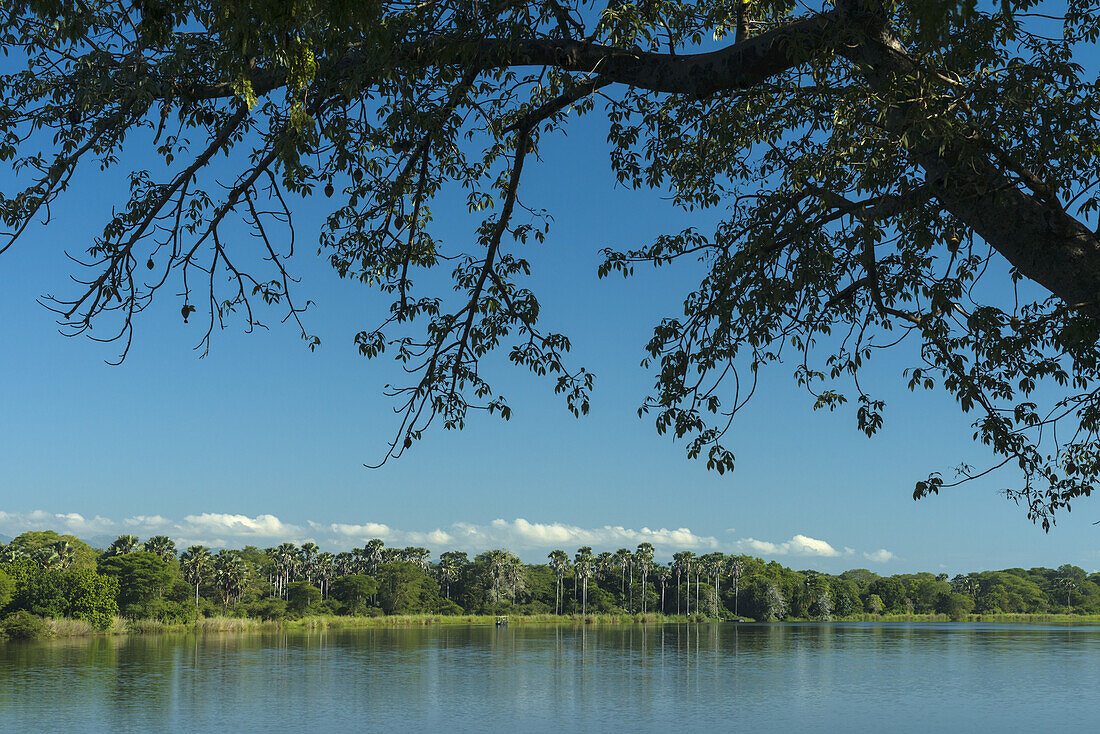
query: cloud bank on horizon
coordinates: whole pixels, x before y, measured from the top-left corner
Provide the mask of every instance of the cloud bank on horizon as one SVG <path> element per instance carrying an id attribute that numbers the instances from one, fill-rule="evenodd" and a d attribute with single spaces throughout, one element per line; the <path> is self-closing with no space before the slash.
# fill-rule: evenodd
<path id="1" fill-rule="evenodd" d="M 786 541 L 776 542 L 747 538 L 724 541 L 712 536 L 698 535 L 688 528 L 637 529 L 608 525 L 588 528 L 556 522 L 544 523 L 518 518 L 511 521 L 499 518 L 485 524 L 461 522 L 428 531 L 401 530 L 379 522 L 289 524 L 270 514 L 248 515 L 210 512 L 188 515 L 177 521 L 157 515 L 137 515 L 117 521 L 97 515 L 89 519 L 78 513 L 52 513 L 40 510 L 23 513 L 0 512 L 0 531 L 14 536 L 28 530 L 51 530 L 87 537 L 127 533 L 138 535 L 170 535 L 180 548 L 197 543 L 215 548 L 311 541 L 330 550 L 346 549 L 376 537 L 393 546 L 426 546 L 437 551 L 452 549 L 476 552 L 499 546 L 519 552 L 590 546 L 598 550 L 635 546 L 644 542 L 651 543 L 662 557 L 680 550 L 744 553 L 766 557 L 836 558 L 857 556 L 855 548 L 837 548 L 828 542 L 799 533 Z M 885 548 L 859 554 L 861 558 L 874 563 L 887 563 L 897 557 Z"/>

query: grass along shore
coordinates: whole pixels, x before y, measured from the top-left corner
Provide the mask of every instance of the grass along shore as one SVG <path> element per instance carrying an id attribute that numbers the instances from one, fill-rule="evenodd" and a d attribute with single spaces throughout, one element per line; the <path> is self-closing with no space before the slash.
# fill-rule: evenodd
<path id="1" fill-rule="evenodd" d="M 313 615 L 298 619 L 269 620 L 239 617 L 213 617 L 201 618 L 191 623 L 168 623 L 153 619 L 130 620 L 117 616 L 107 629 L 97 629 L 84 620 L 68 619 L 45 619 L 50 637 L 68 637 L 191 632 L 200 633 L 284 631 L 295 631 L 471 625 L 495 625 L 496 615 L 458 615 L 418 614 L 413 615 L 359 616 Z M 685 623 L 693 621 L 705 621 L 702 617 L 693 619 L 682 615 L 622 614 L 557 615 L 508 615 L 508 625 L 569 625 L 590 624 L 615 625 L 640 623 L 651 624 Z"/>
<path id="2" fill-rule="evenodd" d="M 366 616 L 315 615 L 297 619 L 271 620 L 236 617 L 204 617 L 192 623 L 167 623 L 152 619 L 132 620 L 116 616 L 108 629 L 97 629 L 88 622 L 75 619 L 45 619 L 48 636 L 58 638 L 175 633 L 228 633 L 417 627 L 467 625 L 494 625 L 497 617 L 493 615 L 451 615 L 420 614 L 414 615 Z M 966 619 L 952 620 L 942 614 L 862 614 L 833 619 L 833 622 L 934 623 L 968 622 L 1010 624 L 1054 624 L 1059 625 L 1100 624 L 1100 615 L 1042 614 L 968 614 Z M 708 623 L 716 620 L 693 616 L 645 614 L 623 614 L 557 615 L 508 615 L 508 625 L 603 625 Z M 822 621 L 791 619 L 781 623 L 818 623 Z"/>

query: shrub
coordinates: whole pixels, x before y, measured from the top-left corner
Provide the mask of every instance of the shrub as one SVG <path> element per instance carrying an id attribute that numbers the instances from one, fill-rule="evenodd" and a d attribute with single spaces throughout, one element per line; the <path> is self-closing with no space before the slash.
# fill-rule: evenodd
<path id="1" fill-rule="evenodd" d="M 460 615 L 464 613 L 464 609 L 454 601 L 449 599 L 441 599 L 436 605 L 434 611 L 436 613 L 446 615 Z"/>
<path id="2" fill-rule="evenodd" d="M 287 604 L 284 600 L 277 598 L 266 598 L 251 602 L 244 606 L 245 611 L 249 617 L 257 618 L 268 621 L 279 620 L 283 619 L 286 615 L 287 611 Z"/>
<path id="3" fill-rule="evenodd" d="M 119 583 L 118 603 L 124 615 L 133 618 L 146 618 L 154 616 L 153 603 L 172 580 L 172 573 L 166 562 L 155 554 L 144 551 L 137 551 L 132 553 L 104 558 L 100 563 L 100 570 L 102 574 L 115 577 Z"/>
<path id="4" fill-rule="evenodd" d="M 48 628 L 44 619 L 25 610 L 21 610 L 10 615 L 0 622 L 0 631 L 7 637 L 14 640 L 30 640 L 42 638 L 48 635 Z"/>
<path id="5" fill-rule="evenodd" d="M 292 583 L 287 586 L 287 607 L 291 613 L 300 616 L 308 614 L 321 600 L 321 591 L 308 582 L 300 581 Z"/>
<path id="6" fill-rule="evenodd" d="M 15 588 L 15 583 L 13 579 L 0 568 L 0 611 L 11 601 Z"/>

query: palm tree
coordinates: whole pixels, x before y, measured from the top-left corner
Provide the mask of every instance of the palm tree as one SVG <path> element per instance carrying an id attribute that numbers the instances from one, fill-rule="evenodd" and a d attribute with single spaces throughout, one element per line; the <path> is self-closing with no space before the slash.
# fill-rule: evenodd
<path id="1" fill-rule="evenodd" d="M 142 546 L 142 550 L 153 553 L 160 557 L 166 561 L 176 556 L 177 550 L 174 542 L 167 536 L 160 535 L 149 538 Z"/>
<path id="2" fill-rule="evenodd" d="M 491 604 L 497 604 L 504 595 L 504 589 L 511 586 L 512 590 L 511 597 L 514 603 L 517 588 L 522 580 L 522 565 L 518 558 L 506 550 L 495 549 L 484 552 L 475 559 L 485 564 L 488 597 Z"/>
<path id="3" fill-rule="evenodd" d="M 466 552 L 448 551 L 441 554 L 439 565 L 439 577 L 444 581 L 446 590 L 446 598 L 450 599 L 449 591 L 451 583 L 457 580 L 463 568 L 469 563 Z"/>
<path id="4" fill-rule="evenodd" d="M 691 551 L 681 551 L 673 555 L 673 566 L 676 577 L 677 593 L 677 614 L 680 614 L 680 580 L 682 575 L 686 575 L 688 592 L 686 601 L 685 614 L 690 614 L 690 601 L 691 599 L 690 590 L 691 568 L 694 555 Z"/>
<path id="5" fill-rule="evenodd" d="M 1071 602 L 1071 593 L 1078 588 L 1078 584 L 1072 573 L 1068 571 L 1065 566 L 1058 570 L 1062 571 L 1057 581 L 1058 586 L 1065 590 L 1067 597 L 1067 613 L 1072 611 Z"/>
<path id="6" fill-rule="evenodd" d="M 729 572 L 731 577 L 734 581 L 735 587 L 735 616 L 739 616 L 738 611 L 739 580 L 742 576 L 744 572 L 744 564 L 742 560 L 738 559 L 733 559 L 729 564 Z"/>
<path id="7" fill-rule="evenodd" d="M 638 545 L 634 556 L 635 562 L 638 566 L 642 577 L 642 613 L 646 614 L 646 595 L 647 581 L 652 565 L 655 552 L 654 546 L 647 541 Z"/>
<path id="8" fill-rule="evenodd" d="M 127 554 L 135 550 L 139 541 L 138 537 L 133 535 L 125 534 L 119 536 L 116 540 L 112 542 L 105 552 L 107 557 Z"/>
<path id="9" fill-rule="evenodd" d="M 401 552 L 401 556 L 402 560 L 413 563 L 421 569 L 426 571 L 430 565 L 431 551 L 422 547 L 406 547 Z"/>
<path id="10" fill-rule="evenodd" d="M 368 573 L 373 576 L 376 572 L 377 566 L 384 561 L 385 549 L 384 542 L 380 539 L 375 538 L 368 541 L 362 551 L 363 556 L 367 564 Z"/>
<path id="11" fill-rule="evenodd" d="M 312 583 L 312 575 L 315 557 L 319 551 L 319 547 L 315 544 L 311 542 L 305 542 L 300 549 L 300 556 L 302 566 L 305 570 L 308 583 Z"/>
<path id="12" fill-rule="evenodd" d="M 718 613 L 719 605 L 720 581 L 721 572 L 724 566 L 725 559 L 722 553 L 716 552 L 704 555 L 700 560 L 703 568 L 714 587 L 714 592 L 715 612 Z"/>
<path id="13" fill-rule="evenodd" d="M 614 565 L 618 566 L 621 572 L 620 587 L 620 593 L 625 602 L 626 592 L 626 588 L 625 584 L 626 576 L 626 570 L 631 554 L 629 550 L 625 548 L 619 548 L 613 555 L 613 559 Z"/>
<path id="14" fill-rule="evenodd" d="M 223 608 L 227 609 L 231 599 L 235 596 L 239 599 L 244 587 L 248 573 L 248 564 L 233 551 L 221 550 L 216 557 L 214 564 L 214 579 L 223 596 Z"/>
<path id="15" fill-rule="evenodd" d="M 276 571 L 276 592 L 283 597 L 286 592 L 286 588 L 300 565 L 299 549 L 292 543 L 284 543 L 269 551 Z"/>
<path id="16" fill-rule="evenodd" d="M 513 605 L 516 601 L 518 590 L 526 590 L 526 575 L 522 561 L 519 557 L 509 553 L 508 563 L 505 568 L 505 576 L 506 580 L 511 582 L 512 589 L 511 598 Z"/>
<path id="17" fill-rule="evenodd" d="M 671 578 L 673 573 L 671 568 L 666 566 L 660 566 L 659 577 L 661 585 L 661 613 L 665 614 L 665 591 L 667 583 Z"/>
<path id="18" fill-rule="evenodd" d="M 180 567 L 186 581 L 193 584 L 195 589 L 195 604 L 197 608 L 199 601 L 199 588 L 211 564 L 211 556 L 208 549 L 201 545 L 193 545 L 180 556 Z"/>
<path id="19" fill-rule="evenodd" d="M 614 555 L 610 552 L 605 551 L 598 554 L 595 559 L 594 564 L 594 575 L 599 575 L 606 582 L 608 577 L 616 565 Z"/>
<path id="20" fill-rule="evenodd" d="M 555 573 L 556 579 L 555 614 L 560 614 L 563 606 L 563 583 L 564 575 L 569 566 L 569 560 L 567 554 L 562 550 L 553 550 L 548 554 L 549 564 L 551 568 Z"/>
<path id="21" fill-rule="evenodd" d="M 329 583 L 335 573 L 335 556 L 331 553 L 327 552 L 323 552 L 318 554 L 315 560 L 315 568 L 321 585 L 322 599 L 327 598 Z"/>
<path id="22" fill-rule="evenodd" d="M 588 580 L 591 576 L 594 570 L 595 559 L 591 547 L 585 546 L 578 549 L 574 559 L 575 569 L 577 579 L 581 582 L 583 588 L 582 597 L 582 615 L 586 615 L 587 595 L 587 590 Z"/>
<path id="23" fill-rule="evenodd" d="M 335 557 L 335 563 L 336 573 L 342 576 L 349 575 L 356 566 L 356 559 L 354 554 L 347 552 L 338 552 Z"/>

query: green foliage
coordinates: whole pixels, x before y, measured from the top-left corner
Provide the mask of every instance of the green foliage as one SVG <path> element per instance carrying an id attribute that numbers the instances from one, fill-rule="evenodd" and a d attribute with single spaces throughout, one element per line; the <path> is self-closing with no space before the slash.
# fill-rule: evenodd
<path id="1" fill-rule="evenodd" d="M 672 564 L 655 563 L 643 547 L 639 553 L 597 553 L 585 546 L 576 555 L 581 570 L 560 561 L 569 559 L 564 551 L 551 552 L 548 564 L 525 564 L 505 550 L 486 551 L 470 562 L 464 554 L 444 552 L 434 565 L 426 548 L 387 549 L 379 542 L 351 553 L 327 554 L 308 544 L 300 548 L 223 550 L 215 557 L 188 549 L 178 569 L 187 574 L 191 558 L 206 558 L 206 575 L 197 604 L 191 580 L 175 573 L 176 564 L 148 550 L 102 557 L 103 575 L 81 568 L 45 568 L 32 558 L 0 564 L 0 601 L 7 588 L 6 612 L 24 611 L 39 617 L 84 619 L 99 628 L 108 628 L 117 613 L 162 624 L 188 624 L 200 617 L 251 617 L 272 621 L 322 616 L 431 615 L 540 615 L 589 613 L 611 617 L 639 613 L 643 597 L 649 614 L 689 613 L 704 618 L 746 617 L 759 620 L 862 618 L 866 615 L 942 615 L 958 621 L 970 614 L 1100 614 L 1100 574 L 1089 574 L 1077 566 L 975 572 L 950 579 L 944 574 L 919 573 L 884 576 L 859 568 L 835 576 L 808 569 L 797 571 L 773 561 L 742 555 L 676 553 Z M 438 580 L 447 578 L 453 598 L 448 599 Z M 638 567 L 650 562 L 644 585 Z M 262 577 L 249 557 L 271 574 Z M 634 568 L 633 585 L 623 568 Z M 378 576 L 361 573 L 370 567 Z"/>
<path id="2" fill-rule="evenodd" d="M 143 0 L 137 3 L 16 2 L 6 6 L 0 45 L 12 62 L 0 79 L 0 158 L 14 168 L 0 200 L 6 247 L 76 192 L 83 167 L 110 176 L 132 147 L 154 153 L 146 169 L 117 171 L 130 188 L 127 200 L 107 208 L 74 260 L 87 264 L 53 305 L 77 333 L 104 321 L 127 350 L 136 320 L 153 299 L 181 294 L 174 310 L 186 319 L 208 302 L 210 323 L 235 315 L 256 327 L 267 306 L 296 323 L 310 349 L 321 343 L 299 320 L 310 301 L 297 295 L 274 225 L 293 226 L 294 201 L 322 193 L 332 202 L 319 234 L 319 250 L 340 276 L 380 290 L 393 302 L 354 337 L 362 356 L 393 355 L 414 377 L 393 393 L 402 408 L 389 458 L 410 449 L 432 423 L 462 429 L 472 406 L 507 419 L 512 408 L 478 363 L 500 349 L 515 366 L 546 377 L 574 415 L 588 412 L 593 375 L 569 361 L 570 339 L 539 326 L 540 301 L 528 287 L 527 245 L 548 239 L 551 214 L 518 200 L 522 177 L 539 159 L 540 145 L 583 115 L 603 114 L 611 173 L 623 187 L 650 189 L 686 212 L 709 211 L 688 226 L 604 252 L 600 276 L 686 259 L 701 266 L 699 285 L 683 294 L 683 307 L 654 325 L 644 359 L 656 382 L 639 411 L 719 473 L 735 468 L 735 454 L 721 439 L 758 372 L 786 361 L 812 409 L 851 408 L 854 427 L 870 436 L 882 429 L 887 405 L 860 380 L 880 348 L 912 341 L 904 385 L 949 394 L 995 463 L 1016 467 L 1021 480 L 1006 493 L 1046 527 L 1070 502 L 1090 494 L 1100 474 L 1100 238 L 1092 225 L 1100 208 L 1098 86 L 1086 62 L 1100 33 L 1095 8 L 1075 2 L 1034 13 L 1034 0 L 975 2 L 838 0 L 809 7 L 784 0 L 612 3 L 597 12 L 583 2 L 411 2 L 333 0 Z M 454 194 L 465 197 L 476 241 L 446 241 L 434 207 Z M 937 493 L 953 484 L 935 471 L 913 484 L 915 498 Z M 810 593 L 776 583 L 793 604 L 806 608 Z M 1057 440 L 1056 422 L 1072 423 L 1071 441 Z M 450 269 L 453 289 L 424 271 Z M 237 231 L 253 231 L 261 246 L 240 242 Z M 199 275 L 215 292 L 198 299 Z M 982 473 L 964 464 L 961 482 Z M 222 589 L 225 606 L 243 592 Z"/>
<path id="3" fill-rule="evenodd" d="M 337 577 L 334 581 L 332 587 L 332 596 L 343 603 L 348 614 L 362 614 L 367 607 L 370 599 L 378 592 L 379 586 L 378 582 L 372 577 L 360 574 L 354 574 Z"/>
<path id="4" fill-rule="evenodd" d="M 118 580 L 119 588 L 118 599 L 119 607 L 123 615 L 133 618 L 155 617 L 156 609 L 153 603 L 171 583 L 173 576 L 168 563 L 158 555 L 145 551 L 135 551 L 102 558 L 99 565 L 101 574 L 112 576 Z"/>
<path id="5" fill-rule="evenodd" d="M 45 621 L 40 617 L 21 609 L 0 621 L 0 635 L 13 640 L 31 640 L 38 639 L 48 636 L 49 632 Z"/>
<path id="6" fill-rule="evenodd" d="M 15 590 L 15 581 L 2 569 L 0 569 L 0 611 L 1 613 L 11 600 Z"/>
<path id="7" fill-rule="evenodd" d="M 382 610 L 387 614 L 406 614 L 432 608 L 436 605 L 439 594 L 438 584 L 428 574 L 415 564 L 410 562 L 393 562 L 380 565 L 377 571 L 377 579 L 379 587 L 378 596 Z"/>
<path id="8" fill-rule="evenodd" d="M 321 600 L 321 591 L 307 581 L 299 581 L 288 584 L 286 594 L 288 611 L 295 615 L 302 616 L 310 613 Z"/>
<path id="9" fill-rule="evenodd" d="M 24 610 L 39 616 L 58 618 L 69 617 L 84 620 L 101 629 L 108 627 L 118 611 L 116 600 L 119 586 L 116 580 L 82 568 L 72 568 L 64 571 L 42 569 L 29 561 L 5 567 L 15 582 L 15 589 L 9 608 L 13 610 Z"/>
<path id="10" fill-rule="evenodd" d="M 934 611 L 939 614 L 946 614 L 952 621 L 957 621 L 965 619 L 967 614 L 972 610 L 974 603 L 970 597 L 959 593 L 951 592 L 941 592 L 936 599 Z"/>
<path id="11" fill-rule="evenodd" d="M 113 577 L 100 575 L 92 571 L 83 569 L 76 569 L 62 574 L 60 585 L 67 603 L 62 616 L 88 621 L 97 629 L 107 629 L 111 624 L 115 616 L 119 614 L 119 607 L 116 599 L 119 593 L 119 581 Z"/>
<path id="12" fill-rule="evenodd" d="M 285 618 L 287 614 L 288 606 L 287 602 L 283 599 L 267 597 L 243 605 L 243 610 L 248 617 L 258 618 L 266 621 L 279 620 Z"/>
<path id="13" fill-rule="evenodd" d="M 97 553 L 90 545 L 71 534 L 59 534 L 54 531 L 46 531 L 30 531 L 20 534 L 9 544 L 10 548 L 20 550 L 29 557 L 33 557 L 39 552 L 61 543 L 68 543 L 64 559 L 59 558 L 59 568 L 81 568 L 89 570 L 95 570 L 96 566 Z"/>

